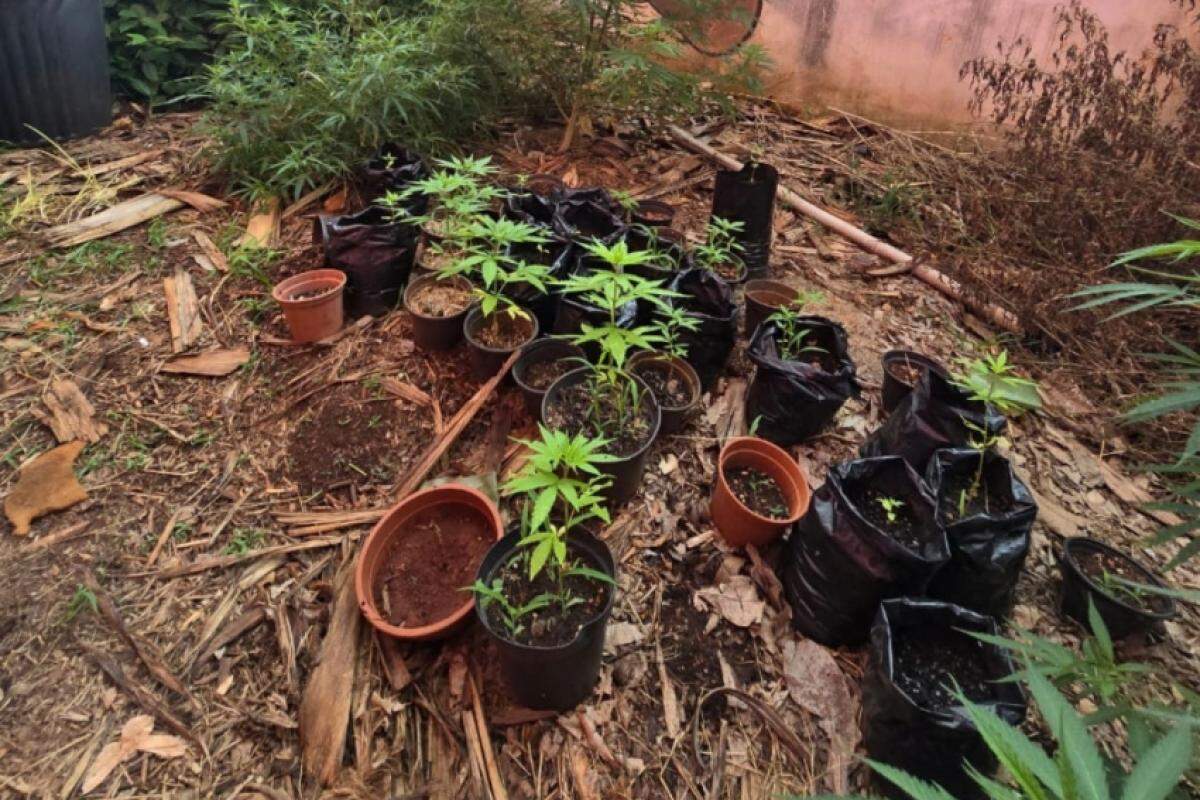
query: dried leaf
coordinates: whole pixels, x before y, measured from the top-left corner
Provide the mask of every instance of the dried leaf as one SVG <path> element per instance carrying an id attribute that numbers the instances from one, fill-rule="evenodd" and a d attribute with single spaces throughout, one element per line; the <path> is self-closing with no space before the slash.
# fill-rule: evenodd
<path id="1" fill-rule="evenodd" d="M 737 575 L 721 585 L 703 588 L 695 594 L 701 599 L 714 611 L 731 623 L 739 627 L 747 627 L 761 622 L 766 604 L 760 599 L 753 580 L 747 575 Z"/>
<path id="2" fill-rule="evenodd" d="M 86 794 L 104 782 L 116 767 L 138 751 L 143 751 L 165 758 L 176 758 L 186 754 L 186 746 L 183 740 L 175 736 L 163 734 L 152 734 L 154 722 L 150 715 L 139 715 L 130 719 L 123 727 L 118 741 L 110 743 L 102 749 L 86 774 L 81 789 L 82 793 Z"/>
<path id="3" fill-rule="evenodd" d="M 231 349 L 217 349 L 205 351 L 195 355 L 178 357 L 167 362 L 161 367 L 162 372 L 216 377 L 228 375 L 249 361 L 250 353 L 248 348 L 240 347 Z"/>
<path id="4" fill-rule="evenodd" d="M 78 439 L 96 443 L 107 430 L 105 425 L 94 421 L 94 408 L 74 382 L 68 379 L 57 378 L 51 381 L 42 399 L 51 415 L 49 423 L 56 438 L 61 444 Z"/>
<path id="5" fill-rule="evenodd" d="M 86 444 L 77 440 L 38 455 L 34 460 L 21 469 L 17 485 L 5 499 L 4 510 L 17 535 L 28 535 L 33 520 L 47 513 L 67 508 L 88 498 L 87 492 L 79 483 L 73 471 L 73 463 Z"/>
<path id="6" fill-rule="evenodd" d="M 841 793 L 848 791 L 848 771 L 859 737 L 856 704 L 850 692 L 847 681 L 836 661 L 827 649 L 809 640 L 788 639 L 783 644 L 782 656 L 785 681 L 791 697 L 800 707 L 819 718 L 819 724 L 830 740 L 830 772 L 833 792 Z"/>

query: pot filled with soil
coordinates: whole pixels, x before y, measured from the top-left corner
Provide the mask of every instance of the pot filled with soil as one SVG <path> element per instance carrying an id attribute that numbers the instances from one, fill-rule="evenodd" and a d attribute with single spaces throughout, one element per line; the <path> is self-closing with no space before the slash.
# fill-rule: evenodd
<path id="1" fill-rule="evenodd" d="M 669 229 L 662 229 L 639 225 L 635 225 L 627 229 L 624 234 L 624 240 L 631 251 L 646 251 L 652 254 L 653 258 L 645 264 L 630 265 L 626 268 L 630 272 L 652 280 L 670 281 L 676 274 L 690 265 L 688 254 L 681 240 L 675 239 Z"/>
<path id="2" fill-rule="evenodd" d="M 776 312 L 791 305 L 795 301 L 797 293 L 795 289 L 780 281 L 759 278 L 747 281 L 744 288 L 745 307 L 743 333 L 746 338 L 751 337 L 762 322 Z"/>
<path id="3" fill-rule="evenodd" d="M 666 435 L 678 432 L 698 409 L 702 392 L 699 377 L 687 361 L 679 357 L 652 351 L 640 351 L 629 358 L 628 369 L 643 381 L 654 395 L 660 408 L 662 417 L 660 434 Z"/>
<path id="4" fill-rule="evenodd" d="M 273 288 L 272 295 L 282 308 L 293 342 L 312 342 L 332 336 L 340 330 L 344 322 L 343 291 L 347 279 L 345 273 L 335 269 L 322 269 L 302 273 L 282 281 Z"/>
<path id="5" fill-rule="evenodd" d="M 785 319 L 769 319 L 757 327 L 748 348 L 748 357 L 757 366 L 746 397 L 746 419 L 752 423 L 757 422 L 759 435 L 781 446 L 790 447 L 818 434 L 829 424 L 846 400 L 860 395 L 855 366 L 849 355 L 845 329 L 837 323 L 822 317 L 793 314 Z"/>
<path id="6" fill-rule="evenodd" d="M 1016 475 L 1008 461 L 993 450 L 945 449 L 934 452 L 924 479 L 934 495 L 950 548 L 950 561 L 938 571 L 928 588 L 928 596 L 968 608 L 999 620 L 1008 616 L 1014 604 L 1016 589 L 1032 540 L 1031 532 L 1038 510 L 1031 492 Z"/>
<path id="7" fill-rule="evenodd" d="M 951 557 L 930 491 L 914 470 L 897 456 L 846 462 L 832 468 L 788 540 L 778 568 L 786 597 L 793 610 L 793 625 L 807 637 L 827 646 L 855 645 L 865 640 L 880 600 L 892 597 L 924 594 L 931 579 Z"/>
<path id="8" fill-rule="evenodd" d="M 552 569 L 543 569 L 531 580 L 528 559 L 521 557 L 520 533 L 511 533 L 493 546 L 478 569 L 477 582 L 491 588 L 490 596 L 480 596 L 475 614 L 497 647 L 501 675 L 517 703 L 529 709 L 567 711 L 588 697 L 596 683 L 602 661 L 605 633 L 615 594 L 616 565 L 608 545 L 583 531 L 573 531 L 566 537 L 566 563 L 608 576 L 605 582 L 571 569 L 563 570 L 561 582 Z M 511 610 L 543 603 L 535 609 L 514 619 Z M 548 604 L 534 598 L 554 597 Z"/>
<path id="9" fill-rule="evenodd" d="M 1176 605 L 1173 599 L 1146 591 L 1139 587 L 1146 586 L 1164 590 L 1170 588 L 1152 570 L 1120 551 L 1102 542 L 1084 537 L 1066 539 L 1058 560 L 1062 578 L 1061 609 L 1064 614 L 1089 629 L 1088 605 L 1093 602 L 1112 639 L 1120 639 L 1161 629 L 1164 622 L 1176 616 Z"/>
<path id="10" fill-rule="evenodd" d="M 600 471 L 613 479 L 605 494 L 613 507 L 621 506 L 635 495 L 640 485 L 651 446 L 658 435 L 661 423 L 661 413 L 654 395 L 637 375 L 630 376 L 618 386 L 601 385 L 597 376 L 589 366 L 570 371 L 550 386 L 543 400 L 542 419 L 549 428 L 573 434 L 582 433 L 590 438 L 601 437 L 609 440 L 603 451 L 615 458 L 612 462 L 601 465 Z"/>
<path id="11" fill-rule="evenodd" d="M 469 310 L 463 321 L 463 333 L 468 345 L 468 352 L 474 374 L 480 378 L 489 378 L 497 372 L 511 354 L 536 338 L 539 330 L 537 316 L 516 306 L 506 310 L 497 310 L 485 316 L 478 304 Z"/>
<path id="12" fill-rule="evenodd" d="M 366 196 L 371 200 L 375 200 L 390 192 L 399 193 L 414 182 L 425 179 L 430 175 L 428 169 L 420 156 L 397 143 L 389 142 L 382 145 L 363 167 L 361 181 Z M 428 196 L 417 192 L 407 203 L 405 210 L 414 215 L 424 214 L 428 204 Z"/>
<path id="13" fill-rule="evenodd" d="M 685 357 L 695 370 L 700 379 L 702 391 L 709 391 L 725 368 L 733 349 L 736 337 L 736 307 L 729 284 L 711 272 L 697 267 L 679 273 L 669 285 L 670 289 L 680 295 L 670 300 L 675 307 L 683 310 L 696 323 L 693 330 L 679 330 L 677 340 L 680 348 L 686 353 Z"/>
<path id="14" fill-rule="evenodd" d="M 566 189 L 557 195 L 553 227 L 560 236 L 579 242 L 584 242 L 596 239 L 607 242 L 613 241 L 624 230 L 621 207 L 605 189 L 597 187 Z"/>
<path id="15" fill-rule="evenodd" d="M 656 227 L 670 227 L 676 217 L 677 209 L 666 202 L 655 200 L 638 200 L 630 215 L 631 222 L 635 224 Z"/>
<path id="16" fill-rule="evenodd" d="M 741 437 L 728 440 L 722 447 L 710 504 L 710 514 L 722 538 L 732 546 L 754 545 L 762 547 L 775 540 L 807 512 L 811 497 L 809 486 L 797 462 L 782 449 L 764 440 L 753 437 Z"/>
<path id="17" fill-rule="evenodd" d="M 901 350 L 891 350 L 884 353 L 882 360 L 883 371 L 882 398 L 883 409 L 887 413 L 891 413 L 907 395 L 911 393 L 925 371 L 932 371 L 949 380 L 949 373 L 941 364 L 929 357 L 913 351 Z"/>
<path id="18" fill-rule="evenodd" d="M 417 229 L 408 223 L 394 220 L 391 211 L 373 205 L 354 215 L 320 216 L 324 252 L 327 265 L 341 270 L 347 274 L 346 311 L 353 319 L 365 315 L 381 316 L 395 309 L 402 288 L 409 277 L 414 260 L 417 241 Z"/>
<path id="19" fill-rule="evenodd" d="M 368 623 L 383 634 L 405 640 L 424 640 L 442 638 L 457 628 L 470 614 L 475 599 L 463 594 L 490 548 L 504 535 L 498 509 L 482 492 L 460 484 L 447 484 L 418 491 L 399 503 L 376 523 L 364 544 L 356 566 L 355 585 L 359 606 Z"/>
<path id="20" fill-rule="evenodd" d="M 954 691 L 956 686 L 968 700 L 995 714 L 1011 726 L 1019 726 L 1025 717 L 1027 702 L 1019 684 L 1003 681 L 1017 670 L 1007 651 L 971 636 L 970 631 L 997 636 L 997 624 L 990 618 L 947 603 L 923 599 L 901 598 L 882 601 L 871 628 L 868 666 L 863 685 L 863 726 L 865 750 L 871 758 L 902 770 L 922 780 L 937 784 L 958 800 L 984 800 L 985 794 L 971 776 L 971 768 L 986 776 L 994 775 L 999 764 Z M 875 787 L 889 797 L 908 799 L 909 795 L 879 778 Z"/>
<path id="21" fill-rule="evenodd" d="M 434 240 L 422 235 L 420 243 L 416 251 L 415 263 L 416 271 L 421 275 L 436 274 L 443 270 L 452 266 L 467 255 L 463 249 L 449 240 Z"/>
<path id="22" fill-rule="evenodd" d="M 528 344 L 512 368 L 513 379 L 521 391 L 528 412 L 535 419 L 541 420 L 542 402 L 547 389 L 556 381 L 568 372 L 580 367 L 585 360 L 583 349 L 572 343 L 557 339 L 545 338 Z"/>
<path id="23" fill-rule="evenodd" d="M 404 294 L 405 309 L 412 315 L 413 339 L 417 346 L 427 350 L 446 350 L 455 346 L 462 338 L 463 322 L 474 299 L 471 283 L 460 275 L 444 278 L 437 275 L 425 275 L 410 282 Z"/>
<path id="24" fill-rule="evenodd" d="M 779 177 L 777 171 L 769 165 L 748 161 L 740 171 L 718 171 L 715 182 L 711 216 L 742 223 L 737 239 L 742 246 L 741 259 L 747 268 L 749 277 L 762 277 L 768 270 L 772 237 L 773 213 Z"/>

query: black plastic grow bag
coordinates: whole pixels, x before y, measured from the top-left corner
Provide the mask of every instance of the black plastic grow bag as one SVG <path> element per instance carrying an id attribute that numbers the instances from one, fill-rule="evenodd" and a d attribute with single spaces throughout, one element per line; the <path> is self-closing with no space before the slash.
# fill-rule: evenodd
<path id="1" fill-rule="evenodd" d="M 319 221 L 322 233 L 326 260 L 329 265 L 346 273 L 345 305 L 347 314 L 353 319 L 366 314 L 379 316 L 395 308 L 401 290 L 407 281 L 413 265 L 418 229 L 406 223 L 392 221 L 388 210 L 377 207 L 369 207 L 358 214 L 342 216 L 322 216 Z"/>
<path id="2" fill-rule="evenodd" d="M 700 378 L 702 392 L 708 391 L 724 369 L 732 351 L 736 336 L 736 307 L 729 284 L 714 273 L 704 269 L 694 268 L 680 272 L 670 284 L 670 289 L 684 296 L 670 299 L 672 303 L 687 310 L 689 316 L 698 323 L 696 330 L 680 332 L 678 339 L 687 348 L 685 358 Z"/>
<path id="3" fill-rule="evenodd" d="M 767 164 L 747 162 L 740 171 L 721 170 L 716 176 L 711 215 L 743 223 L 743 229 L 736 237 L 743 247 L 741 257 L 746 266 L 749 277 L 762 277 L 768 272 L 773 230 L 773 213 L 779 177 L 777 170 Z"/>
<path id="4" fill-rule="evenodd" d="M 10 0 L 2 4 L 4 19 L 0 26 L 0 140 L 22 145 L 44 143 L 43 139 L 31 127 L 57 141 L 92 134 L 110 122 L 112 101 L 102 5 L 101 0 Z"/>

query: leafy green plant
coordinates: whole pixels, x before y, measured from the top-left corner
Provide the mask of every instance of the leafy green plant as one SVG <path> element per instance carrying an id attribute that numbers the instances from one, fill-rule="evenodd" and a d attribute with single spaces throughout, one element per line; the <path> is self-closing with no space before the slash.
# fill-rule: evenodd
<path id="1" fill-rule="evenodd" d="M 479 216 L 465 228 L 466 244 L 461 256 L 438 271 L 442 276 L 465 274 L 478 276 L 478 285 L 473 289 L 480 302 L 480 308 L 485 318 L 490 317 L 499 309 L 503 309 L 510 317 L 529 317 L 527 313 L 505 291 L 525 284 L 545 294 L 550 274 L 548 267 L 529 263 L 513 255 L 513 246 L 545 243 L 550 240 L 532 224 L 487 216 Z"/>
<path id="2" fill-rule="evenodd" d="M 222 39 L 217 23 L 228 9 L 230 0 L 103 0 L 112 79 L 116 93 L 135 99 L 157 104 L 195 89 L 207 63 Z"/>
<path id="3" fill-rule="evenodd" d="M 887 497 L 880 497 L 877 501 L 884 511 L 888 522 L 892 524 L 896 523 L 899 518 L 898 513 L 900 509 L 904 507 L 905 503 L 897 498 Z"/>
<path id="4" fill-rule="evenodd" d="M 1006 349 L 994 354 L 989 353 L 974 359 L 960 358 L 960 370 L 952 376 L 953 381 L 975 400 L 993 405 L 1003 413 L 1016 416 L 1028 410 L 1040 409 L 1042 405 L 1037 382 L 1018 376 L 1009 362 Z"/>
<path id="5" fill-rule="evenodd" d="M 98 610 L 98 600 L 94 592 L 83 584 L 77 584 L 74 594 L 68 604 L 65 616 L 65 621 L 71 621 L 84 610 L 95 614 Z"/>
<path id="6" fill-rule="evenodd" d="M 577 522 L 583 520 L 585 514 L 607 523 L 610 519 L 608 510 L 601 504 L 596 503 L 596 493 L 606 487 L 599 467 L 616 459 L 602 451 L 608 441 L 601 438 L 590 438 L 581 434 L 572 435 L 539 425 L 540 439 L 517 441 L 529 448 L 530 454 L 521 471 L 504 485 L 503 490 L 507 495 L 525 495 L 530 501 L 529 527 L 537 529 L 548 519 L 555 508 L 567 508 L 577 515 Z"/>
<path id="7" fill-rule="evenodd" d="M 804 326 L 800 308 L 792 305 L 777 310 L 767 319 L 776 325 L 777 333 L 777 344 L 780 356 L 786 360 L 795 361 L 806 355 L 813 354 L 818 355 L 828 353 L 826 349 L 818 345 L 810 343 L 812 329 Z"/>
<path id="8" fill-rule="evenodd" d="M 736 237 L 744 228 L 744 223 L 725 219 L 718 216 L 712 216 L 707 224 L 704 243 L 696 246 L 692 250 L 693 258 L 697 266 L 726 277 L 733 277 L 742 270 L 741 253 L 745 250 Z"/>
<path id="9" fill-rule="evenodd" d="M 478 579 L 469 589 L 484 603 L 495 603 L 501 610 L 501 618 L 510 636 L 516 636 L 525 629 L 523 619 L 533 612 L 543 609 L 552 604 L 554 600 L 553 596 L 547 593 L 539 594 L 521 606 L 512 606 L 504 592 L 502 579 L 494 579 L 490 585 Z"/>
<path id="10" fill-rule="evenodd" d="M 243 555 L 255 549 L 265 539 L 265 532 L 257 528 L 236 528 L 232 538 L 223 551 L 226 555 Z"/>
<path id="11" fill-rule="evenodd" d="M 678 306 L 673 305 L 660 308 L 654 324 L 657 330 L 658 346 L 664 353 L 681 358 L 687 355 L 688 345 L 681 340 L 681 335 L 686 332 L 693 332 L 698 330 L 701 322 L 693 315 L 688 313 L 686 309 Z"/>
<path id="12" fill-rule="evenodd" d="M 1007 438 L 973 422 L 964 417 L 959 417 L 967 432 L 967 446 L 976 452 L 976 468 L 969 486 L 960 491 L 957 506 L 958 518 L 965 516 L 968 502 L 983 493 L 985 510 L 987 510 L 987 495 L 983 491 L 984 470 L 988 454 L 1008 442 Z"/>

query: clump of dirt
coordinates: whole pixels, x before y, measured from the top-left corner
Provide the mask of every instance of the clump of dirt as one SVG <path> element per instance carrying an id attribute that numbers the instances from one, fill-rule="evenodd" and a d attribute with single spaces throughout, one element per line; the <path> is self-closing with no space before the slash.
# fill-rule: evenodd
<path id="1" fill-rule="evenodd" d="M 910 551 L 919 553 L 929 533 L 926 527 L 913 511 L 911 499 L 905 498 L 892 498 L 876 488 L 868 486 L 850 494 L 849 498 L 854 506 L 867 521 Z M 888 501 L 898 500 L 902 505 L 892 507 L 890 511 L 885 507 Z"/>
<path id="2" fill-rule="evenodd" d="M 744 505 L 760 516 L 776 519 L 787 519 L 789 510 L 786 498 L 775 480 L 764 472 L 750 467 L 735 467 L 725 470 L 725 479 L 735 497 Z"/>
<path id="3" fill-rule="evenodd" d="M 470 288 L 462 282 L 439 281 L 427 284 L 414 291 L 410 299 L 412 309 L 423 316 L 438 318 L 450 317 L 460 313 L 471 305 L 473 297 Z"/>
<path id="4" fill-rule="evenodd" d="M 679 374 L 668 365 L 661 362 L 640 363 L 634 370 L 635 374 L 645 382 L 663 408 L 677 409 L 686 407 L 692 399 L 691 387 Z"/>
<path id="5" fill-rule="evenodd" d="M 384 556 L 384 565 L 375 589 L 376 601 L 386 619 L 395 626 L 412 628 L 430 625 L 452 614 L 469 600 L 469 594 L 462 590 L 472 582 L 485 554 L 494 541 L 487 519 L 476 510 L 465 507 L 444 505 L 428 509 L 410 520 Z"/>
<path id="6" fill-rule="evenodd" d="M 288 445 L 286 473 L 307 494 L 341 484 L 388 483 L 415 460 L 427 445 L 432 435 L 425 427 L 415 425 L 402 411 L 393 397 L 370 390 L 361 384 L 351 384 L 330 389 L 303 417 L 292 433 Z"/>
<path id="7" fill-rule="evenodd" d="M 965 696 L 974 703 L 982 703 L 996 699 L 995 685 L 988 670 L 983 643 L 960 631 L 943 628 L 900 631 L 893 639 L 894 671 L 892 680 L 919 706 L 930 711 L 943 711 L 960 704 L 953 691 L 956 683 Z"/>
<path id="8" fill-rule="evenodd" d="M 578 575 L 566 577 L 561 588 L 548 569 L 542 569 L 534 580 L 529 580 L 526 560 L 514 557 L 493 574 L 493 579 L 498 578 L 502 581 L 502 592 L 512 606 L 520 608 L 541 595 L 557 595 L 563 588 L 572 603 L 565 611 L 557 601 L 539 610 L 531 612 L 520 621 L 520 629 L 513 633 L 507 630 L 500 607 L 493 602 L 485 610 L 491 630 L 504 634 L 517 643 L 545 647 L 554 647 L 568 644 L 574 640 L 582 627 L 596 618 L 607 602 L 610 589 L 606 583 Z M 589 562 L 584 553 L 568 545 L 568 560 L 572 563 L 582 563 L 597 570 L 600 566 Z"/>

